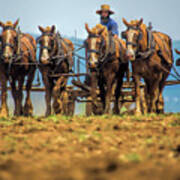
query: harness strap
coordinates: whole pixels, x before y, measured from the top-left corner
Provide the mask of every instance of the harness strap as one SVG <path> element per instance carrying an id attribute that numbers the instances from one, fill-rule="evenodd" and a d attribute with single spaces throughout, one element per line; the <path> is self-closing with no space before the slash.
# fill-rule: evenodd
<path id="1" fill-rule="evenodd" d="M 3 48 L 7 46 L 11 48 L 15 48 L 14 47 L 11 43 L 5 43 L 4 45 L 3 43 Z"/>
<path id="2" fill-rule="evenodd" d="M 119 54 L 121 62 L 123 58 L 123 54 L 122 50 L 123 52 L 123 47 L 121 43 L 122 42 L 119 42 L 120 47 L 119 50 Z"/>
<path id="3" fill-rule="evenodd" d="M 153 54 L 155 51 L 155 41 L 153 36 L 153 32 L 151 31 L 152 27 L 148 27 L 146 30 L 147 34 L 147 48 L 145 52 L 138 52 L 137 57 L 137 59 L 142 59 L 140 58 L 146 59 L 153 55 Z"/>
<path id="4" fill-rule="evenodd" d="M 165 45 L 165 41 L 157 32 L 157 35 L 161 40 L 163 42 L 163 46 L 168 56 L 171 57 L 171 56 L 168 51 Z M 162 56 L 164 55 L 161 53 L 161 49 L 162 49 L 158 43 L 157 43 L 159 47 L 161 55 Z"/>
<path id="5" fill-rule="evenodd" d="M 115 49 L 116 44 L 115 46 L 115 41 L 113 37 L 113 35 L 110 31 L 109 33 L 109 53 L 112 55 L 116 53 L 116 47 Z"/>

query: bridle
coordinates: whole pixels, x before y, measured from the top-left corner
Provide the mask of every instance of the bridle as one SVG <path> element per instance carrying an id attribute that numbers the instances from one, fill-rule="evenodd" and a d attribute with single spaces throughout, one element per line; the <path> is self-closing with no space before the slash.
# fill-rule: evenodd
<path id="1" fill-rule="evenodd" d="M 40 43 L 40 42 L 44 36 L 46 36 L 50 37 L 51 41 L 53 40 L 53 43 L 55 47 L 56 40 L 55 35 L 52 33 L 46 32 L 44 33 L 38 38 L 36 40 L 37 43 Z M 50 58 L 52 58 L 54 51 L 53 52 L 54 47 L 42 45 L 41 43 L 40 47 L 41 50 L 47 49 L 49 51 L 53 50 L 52 51 L 50 54 Z"/>
<path id="2" fill-rule="evenodd" d="M 137 52 L 139 49 L 139 42 L 142 38 L 143 34 L 142 35 L 142 30 L 138 27 L 131 26 L 130 28 L 129 26 L 127 31 L 132 30 L 130 29 L 138 31 L 139 33 L 136 43 L 128 41 L 127 42 L 126 32 L 122 32 L 122 38 L 125 39 L 126 39 L 126 47 L 129 45 L 131 45 L 135 47 L 137 47 Z"/>
<path id="3" fill-rule="evenodd" d="M 36 41 L 38 44 L 44 36 L 47 36 L 51 38 L 51 40 L 52 38 L 55 44 L 55 40 L 54 35 L 53 33 L 48 33 L 46 32 L 42 34 L 43 35 L 39 37 Z M 41 49 L 44 49 L 51 50 L 51 47 L 47 46 L 43 46 L 45 45 L 41 46 Z"/>
<path id="4" fill-rule="evenodd" d="M 105 45 L 105 40 L 102 36 L 94 34 L 90 34 L 88 37 L 88 39 L 95 38 L 99 38 L 100 37 L 101 38 L 100 49 L 99 50 L 95 49 L 90 49 L 88 48 L 87 39 L 84 43 L 84 44 L 86 48 L 88 56 L 87 59 L 88 59 L 88 61 L 90 56 L 89 56 L 91 53 L 95 53 L 99 55 L 98 61 L 100 61 L 98 62 L 102 61 L 102 57 L 103 53 L 102 51 Z"/>
<path id="5" fill-rule="evenodd" d="M 14 49 L 15 45 L 16 44 L 7 43 L 3 43 L 2 41 L 2 49 L 6 48 L 4 47 L 9 47 L 14 50 L 16 49 Z M 6 32 L 4 31 L 10 30 L 15 31 L 13 32 L 17 33 L 15 29 L 13 27 L 9 26 L 5 27 L 3 31 Z M 17 36 L 15 39 L 15 43 L 17 43 Z"/>

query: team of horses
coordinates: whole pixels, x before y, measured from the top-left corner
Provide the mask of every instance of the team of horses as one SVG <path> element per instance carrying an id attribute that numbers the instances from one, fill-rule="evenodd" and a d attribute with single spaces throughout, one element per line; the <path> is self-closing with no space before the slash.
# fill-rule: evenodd
<path id="1" fill-rule="evenodd" d="M 121 95 L 121 91 L 125 75 L 128 76 L 129 64 L 132 66 L 132 77 L 135 84 L 135 99 L 136 107 L 134 112 L 136 115 L 150 113 L 164 113 L 164 103 L 162 94 L 166 80 L 171 70 L 173 63 L 173 59 L 171 38 L 167 35 L 160 32 L 154 31 L 143 23 L 143 19 L 128 22 L 123 18 L 123 22 L 128 29 L 122 33 L 122 39 L 115 37 L 109 32 L 105 26 L 98 24 L 91 29 L 86 23 L 85 26 L 88 36 L 84 43 L 89 70 L 91 91 L 92 106 L 94 114 L 111 113 L 111 99 L 114 99 L 114 104 L 113 113 L 119 114 L 119 99 Z M 0 116 L 8 117 L 7 96 L 7 83 L 9 82 L 15 106 L 14 115 L 18 116 L 22 115 L 27 116 L 32 115 L 33 109 L 30 94 L 35 74 L 36 68 L 38 67 L 42 75 L 43 82 L 45 87 L 46 116 L 51 115 L 53 109 L 55 114 L 64 113 L 61 108 L 67 105 L 61 99 L 62 96 L 68 96 L 66 91 L 68 76 L 54 76 L 57 74 L 70 73 L 70 65 L 72 67 L 74 46 L 72 42 L 68 39 L 62 38 L 60 34 L 54 26 L 44 28 L 40 26 L 38 28 L 42 34 L 35 40 L 31 35 L 22 33 L 18 27 L 18 20 L 14 23 L 9 21 L 5 23 L 0 22 L 2 30 L 0 37 L 1 46 L 0 57 L 0 72 L 1 94 L 1 101 Z M 142 105 L 142 98 L 140 84 L 142 78 L 145 84 L 145 90 L 144 97 L 145 101 Z M 23 88 L 26 81 L 26 96 L 25 103 L 23 106 Z M 99 111 L 98 106 L 98 96 L 100 97 L 103 111 Z M 40 47 L 38 55 L 39 59 L 36 59 L 37 44 Z M 53 98 L 53 105 L 50 104 Z M 99 94 L 96 93 L 99 88 Z M 175 51 L 180 54 L 178 50 Z"/>

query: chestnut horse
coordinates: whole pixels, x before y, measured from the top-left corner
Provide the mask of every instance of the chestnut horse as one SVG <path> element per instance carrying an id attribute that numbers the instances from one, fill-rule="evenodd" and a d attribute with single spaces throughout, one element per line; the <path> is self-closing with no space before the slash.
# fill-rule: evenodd
<path id="1" fill-rule="evenodd" d="M 98 85 L 100 90 L 100 95 L 103 106 L 104 113 L 109 114 L 110 112 L 110 105 L 112 97 L 113 86 L 116 85 L 115 96 L 114 113 L 119 114 L 119 100 L 121 89 L 123 82 L 123 78 L 128 69 L 128 64 L 125 56 L 126 52 L 126 46 L 124 41 L 114 37 L 107 29 L 106 27 L 98 23 L 94 28 L 90 29 L 86 23 L 85 27 L 88 33 L 88 37 L 85 43 L 87 55 L 87 58 L 91 75 L 91 96 L 93 101 L 92 106 L 94 114 L 101 114 L 101 112 L 97 112 L 98 108 L 97 96 L 96 91 Z"/>
<path id="2" fill-rule="evenodd" d="M 30 35 L 21 33 L 15 29 L 18 24 L 18 19 L 14 24 L 9 21 L 4 24 L 3 22 L 0 22 L 0 26 L 3 28 L 1 38 L 2 47 L 1 52 L 0 78 L 2 91 L 1 94 L 1 106 L 0 115 L 5 117 L 8 116 L 7 97 L 7 81 L 9 80 L 11 87 L 12 94 L 14 101 L 15 106 L 14 115 L 18 116 L 21 115 L 32 115 L 33 109 L 30 94 L 36 68 L 36 42 L 34 38 Z M 26 98 L 24 108 L 22 104 L 23 96 L 23 85 L 27 75 L 26 92 Z"/>
<path id="3" fill-rule="evenodd" d="M 127 49 L 127 58 L 131 61 L 133 73 L 133 77 L 135 82 L 136 105 L 136 109 L 135 114 L 140 114 L 142 113 L 140 105 L 141 92 L 140 89 L 140 78 L 143 78 L 146 86 L 145 89 L 145 96 L 146 102 L 144 105 L 144 113 L 164 113 L 164 103 L 162 95 L 166 80 L 170 72 L 173 62 L 172 45 L 170 37 L 164 33 L 153 31 L 149 28 L 148 29 L 144 23 L 143 25 L 143 19 L 139 20 L 134 20 L 129 23 L 123 18 L 123 23 L 127 26 L 127 30 L 121 34 L 126 39 Z"/>
<path id="4" fill-rule="evenodd" d="M 56 114 L 63 113 L 61 108 L 63 105 L 60 96 L 64 93 L 66 92 L 66 86 L 68 78 L 67 76 L 62 76 L 54 77 L 53 74 L 56 75 L 56 74 L 65 73 L 69 73 L 69 61 L 73 62 L 72 61 L 73 58 L 72 58 L 74 47 L 71 41 L 67 39 L 61 38 L 59 34 L 55 32 L 55 26 L 53 25 L 52 27 L 48 27 L 44 28 L 40 26 L 39 27 L 40 32 L 41 30 L 42 35 L 39 37 L 37 41 L 40 45 L 40 50 L 39 59 L 40 65 L 39 67 L 42 74 L 43 81 L 45 86 L 45 95 L 46 107 L 46 111 L 45 115 L 47 116 L 51 115 L 51 102 L 52 96 L 54 100 L 53 105 L 54 111 Z"/>

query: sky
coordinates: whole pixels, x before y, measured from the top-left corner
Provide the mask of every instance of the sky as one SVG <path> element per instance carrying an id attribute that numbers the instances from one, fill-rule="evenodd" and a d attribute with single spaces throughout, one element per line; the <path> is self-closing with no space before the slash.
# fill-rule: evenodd
<path id="1" fill-rule="evenodd" d="M 125 27 L 122 22 L 122 17 L 126 18 L 129 21 L 133 19 L 138 19 L 143 18 L 146 24 L 151 21 L 155 30 L 163 32 L 168 34 L 172 39 L 176 40 L 180 39 L 180 16 L 179 12 L 180 4 L 180 0 L 114 0 L 0 0 L 0 21 L 4 22 L 8 20 L 14 21 L 18 18 L 20 18 L 20 23 L 21 31 L 26 32 L 40 34 L 38 29 L 38 25 L 45 27 L 51 25 L 55 25 L 60 32 L 62 34 L 70 37 L 75 35 L 75 30 L 77 33 L 77 38 L 86 38 L 87 33 L 84 27 L 84 23 L 88 23 L 90 27 L 92 27 L 99 23 L 100 17 L 96 14 L 96 10 L 99 9 L 101 4 L 109 4 L 111 8 L 115 13 L 111 18 L 115 19 L 119 26 L 119 30 L 122 31 L 126 28 Z"/>

